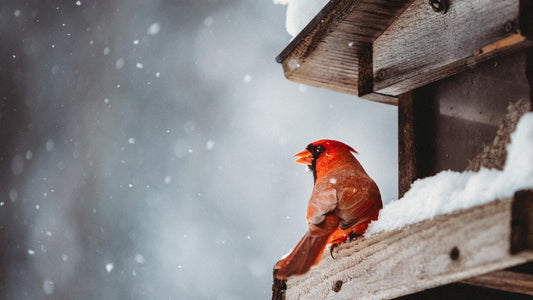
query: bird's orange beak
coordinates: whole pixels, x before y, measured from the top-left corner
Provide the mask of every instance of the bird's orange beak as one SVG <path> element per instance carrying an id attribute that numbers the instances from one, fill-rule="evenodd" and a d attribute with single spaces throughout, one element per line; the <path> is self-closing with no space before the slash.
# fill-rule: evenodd
<path id="1" fill-rule="evenodd" d="M 295 162 L 307 165 L 312 165 L 313 156 L 312 155 L 308 150 L 304 150 L 294 155 L 294 158 L 298 158 L 295 161 Z"/>

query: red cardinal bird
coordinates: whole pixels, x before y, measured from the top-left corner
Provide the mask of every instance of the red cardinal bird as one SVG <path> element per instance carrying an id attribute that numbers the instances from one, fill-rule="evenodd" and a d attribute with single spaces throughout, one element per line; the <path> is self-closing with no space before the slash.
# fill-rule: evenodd
<path id="1" fill-rule="evenodd" d="M 361 165 L 351 152 L 357 153 L 354 149 L 340 142 L 332 140 L 319 140 L 308 145 L 305 150 L 295 155 L 296 162 L 308 165 L 313 172 L 314 178 L 314 187 L 307 208 L 308 231 L 289 255 L 278 262 L 275 267 L 275 277 L 283 280 L 292 275 L 298 275 L 306 273 L 312 266 L 319 263 L 326 245 L 339 243 L 345 240 L 351 235 L 359 235 L 364 233 L 371 221 L 377 219 L 379 211 L 382 207 L 381 195 L 376 184 L 366 173 Z"/>

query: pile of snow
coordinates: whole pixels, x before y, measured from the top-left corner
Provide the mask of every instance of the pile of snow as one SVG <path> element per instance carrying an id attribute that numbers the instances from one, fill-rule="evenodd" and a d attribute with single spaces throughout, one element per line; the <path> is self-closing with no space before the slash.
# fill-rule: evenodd
<path id="1" fill-rule="evenodd" d="M 511 142 L 507 148 L 508 154 L 507 160 L 503 171 L 492 169 L 482 169 L 478 172 L 463 172 L 443 171 L 434 176 L 415 181 L 409 190 L 402 199 L 391 202 L 381 210 L 378 220 L 371 223 L 364 236 L 368 237 L 380 231 L 389 231 L 427 219 L 431 219 L 438 215 L 451 213 L 458 210 L 486 203 L 499 198 L 512 197 L 516 191 L 524 189 L 533 189 L 533 112 L 523 115 L 517 126 L 516 130 L 511 136 Z"/>
<path id="2" fill-rule="evenodd" d="M 287 32 L 293 37 L 297 35 L 320 11 L 330 0 L 272 0 L 276 4 L 282 4 L 287 5 L 286 28 Z"/>

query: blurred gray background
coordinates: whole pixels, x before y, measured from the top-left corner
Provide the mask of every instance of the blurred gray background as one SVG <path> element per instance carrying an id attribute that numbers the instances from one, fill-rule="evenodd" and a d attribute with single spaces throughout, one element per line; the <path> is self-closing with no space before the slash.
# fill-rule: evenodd
<path id="1" fill-rule="evenodd" d="M 0 6 L 0 299 L 269 299 L 273 264 L 293 247 L 306 230 L 305 209 L 312 187 L 312 175 L 291 158 L 313 140 L 328 138 L 341 140 L 359 150 L 358 158 L 379 185 L 385 203 L 397 196 L 397 124 L 396 107 L 361 100 L 356 97 L 300 85 L 286 80 L 274 58 L 291 40 L 285 29 L 286 6 L 272 4 L 272 0 L 254 1 L 141 0 L 79 1 L 4 0 Z"/>

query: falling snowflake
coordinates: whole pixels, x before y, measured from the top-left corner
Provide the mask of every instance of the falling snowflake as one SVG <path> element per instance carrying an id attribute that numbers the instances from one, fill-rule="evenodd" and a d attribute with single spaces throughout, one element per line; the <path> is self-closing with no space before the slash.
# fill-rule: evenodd
<path id="1" fill-rule="evenodd" d="M 155 35 L 159 33 L 160 29 L 160 24 L 156 22 L 157 23 L 152 23 L 149 27 L 147 31 L 148 34 L 151 35 Z"/>
<path id="2" fill-rule="evenodd" d="M 117 70 L 121 69 L 124 65 L 125 64 L 125 60 L 122 58 L 118 58 L 115 63 L 115 67 Z"/>
<path id="3" fill-rule="evenodd" d="M 208 150 L 212 150 L 214 148 L 215 144 L 216 143 L 212 140 L 208 140 L 206 144 L 207 151 Z"/>
<path id="4" fill-rule="evenodd" d="M 136 254 L 134 259 L 135 259 L 136 262 L 140 264 L 146 263 L 144 262 L 146 261 L 144 257 L 144 256 L 140 254 Z"/>
<path id="5" fill-rule="evenodd" d="M 55 145 L 54 141 L 51 139 L 49 139 L 47 140 L 45 145 L 46 149 L 47 152 L 51 152 L 54 149 Z"/>
<path id="6" fill-rule="evenodd" d="M 113 263 L 107 263 L 105 266 L 105 268 L 107 272 L 111 272 L 112 271 L 114 267 Z"/>

